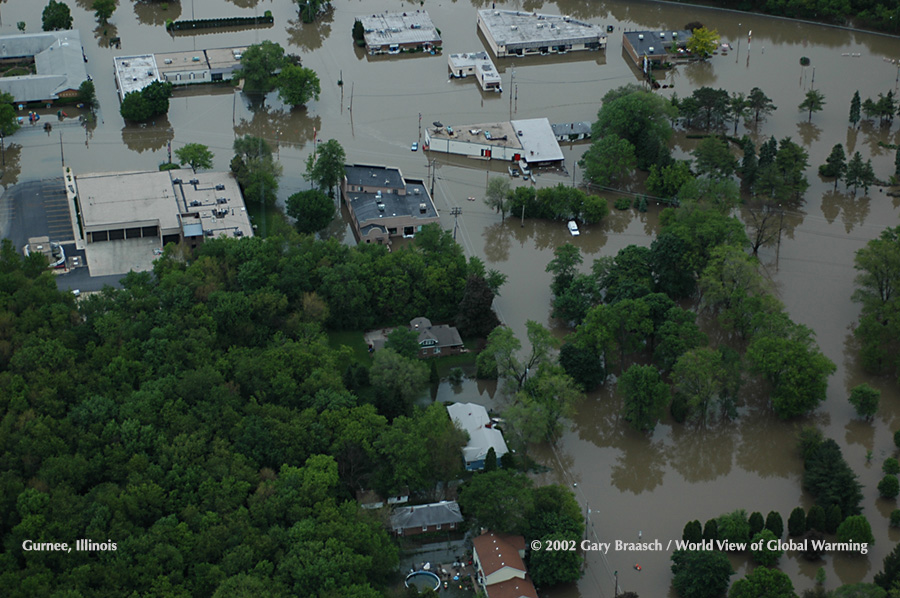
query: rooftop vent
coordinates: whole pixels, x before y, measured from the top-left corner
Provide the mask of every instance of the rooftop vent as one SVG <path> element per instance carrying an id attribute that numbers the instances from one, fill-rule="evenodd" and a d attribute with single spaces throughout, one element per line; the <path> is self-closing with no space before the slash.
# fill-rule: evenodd
<path id="1" fill-rule="evenodd" d="M 205 229 L 204 232 L 205 236 L 212 237 L 213 235 L 213 230 L 211 229 Z"/>
<path id="2" fill-rule="evenodd" d="M 172 180 L 173 184 L 181 184 L 182 182 L 183 181 L 179 178 L 175 178 Z"/>
<path id="3" fill-rule="evenodd" d="M 172 64 L 172 59 L 167 59 L 169 58 L 165 59 L 164 58 L 164 63 L 167 64 Z"/>
<path id="4" fill-rule="evenodd" d="M 196 185 L 195 186 L 199 184 L 199 180 L 197 179 L 191 179 L 189 182 L 189 184 L 194 185 Z"/>
<path id="5" fill-rule="evenodd" d="M 379 211 L 384 212 L 385 210 L 385 205 L 384 203 L 379 201 L 377 204 L 376 204 Z"/>
<path id="6" fill-rule="evenodd" d="M 225 189 L 225 185 L 223 184 L 217 184 L 215 187 L 216 190 L 223 190 Z"/>
<path id="7" fill-rule="evenodd" d="M 235 237 L 242 237 L 244 233 L 239 229 L 236 228 L 233 233 Z"/>
<path id="8" fill-rule="evenodd" d="M 188 204 L 192 207 L 196 207 L 201 205 L 201 202 L 197 200 L 193 200 Z"/>
<path id="9" fill-rule="evenodd" d="M 651 55 L 654 51 L 654 47 L 650 46 L 648 49 L 649 53 L 651 53 Z"/>
<path id="10" fill-rule="evenodd" d="M 511 25 L 511 30 L 518 30 L 518 26 L 516 25 Z"/>
<path id="11" fill-rule="evenodd" d="M 413 193 L 416 195 L 420 195 L 421 193 L 421 189 L 417 187 L 413 189 Z"/>
<path id="12" fill-rule="evenodd" d="M 216 198 L 216 203 L 219 204 L 224 204 L 228 202 L 227 198 Z"/>
<path id="13" fill-rule="evenodd" d="M 638 36 L 639 40 L 643 40 L 644 39 L 644 35 L 643 34 L 639 34 Z"/>
<path id="14" fill-rule="evenodd" d="M 421 203 L 420 202 L 419 207 L 420 214 L 425 214 L 427 210 L 427 206 L 426 203 Z"/>

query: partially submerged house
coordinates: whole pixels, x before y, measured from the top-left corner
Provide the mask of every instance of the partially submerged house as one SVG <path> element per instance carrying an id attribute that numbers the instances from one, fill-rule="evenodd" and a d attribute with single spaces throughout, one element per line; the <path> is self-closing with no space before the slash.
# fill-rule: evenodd
<path id="1" fill-rule="evenodd" d="M 529 167 L 540 166 L 557 166 L 563 163 L 564 157 L 547 117 L 454 127 L 450 126 L 430 127 L 426 128 L 426 145 L 428 150 L 488 160 L 496 159 L 515 162 L 525 162 Z"/>
<path id="2" fill-rule="evenodd" d="M 592 128 L 591 123 L 584 121 L 578 122 L 551 124 L 551 128 L 558 141 L 577 141 L 591 138 Z"/>
<path id="3" fill-rule="evenodd" d="M 80 85 L 88 78 L 85 66 L 85 58 L 78 29 L 28 34 L 21 34 L 0 36 L 0 63 L 8 75 L 0 78 L 0 92 L 10 93 L 16 102 L 52 102 L 58 99 L 77 97 Z M 23 74 L 12 74 L 21 70 Z"/>
<path id="4" fill-rule="evenodd" d="M 441 502 L 422 505 L 396 507 L 391 517 L 391 530 L 398 535 L 415 535 L 430 532 L 455 530 L 463 520 L 459 506 L 455 501 L 439 501 Z"/>
<path id="5" fill-rule="evenodd" d="M 522 536 L 511 536 L 487 532 L 473 539 L 473 559 L 476 570 L 478 584 L 482 587 L 489 598 L 538 598 L 535 588 L 529 577 L 524 563 L 525 541 Z"/>
<path id="6" fill-rule="evenodd" d="M 498 460 L 507 453 L 508 449 L 501 431 L 495 427 L 484 407 L 473 403 L 455 403 L 448 406 L 447 410 L 451 418 L 460 428 L 468 433 L 469 441 L 463 449 L 463 453 L 466 469 L 471 471 L 483 469 L 485 460 L 490 449 L 493 448 Z"/>
<path id="7" fill-rule="evenodd" d="M 433 325 L 429 319 L 422 317 L 416 317 L 410 323 L 410 329 L 419 333 L 418 342 L 420 347 L 418 357 L 424 358 L 459 354 L 464 347 L 460 334 L 456 328 L 445 324 L 439 325 Z"/>

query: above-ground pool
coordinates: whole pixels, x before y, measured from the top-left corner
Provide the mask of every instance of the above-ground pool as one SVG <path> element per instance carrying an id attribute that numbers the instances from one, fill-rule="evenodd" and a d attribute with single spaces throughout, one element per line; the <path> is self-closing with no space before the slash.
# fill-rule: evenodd
<path id="1" fill-rule="evenodd" d="M 420 590 L 431 589 L 437 591 L 441 585 L 440 578 L 435 574 L 429 571 L 419 570 L 421 571 L 415 571 L 407 576 L 405 582 L 406 587 L 414 586 Z"/>

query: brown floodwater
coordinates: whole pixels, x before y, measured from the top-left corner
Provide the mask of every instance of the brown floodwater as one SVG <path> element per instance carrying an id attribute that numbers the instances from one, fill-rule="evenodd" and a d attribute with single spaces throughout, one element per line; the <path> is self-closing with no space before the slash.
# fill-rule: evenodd
<path id="1" fill-rule="evenodd" d="M 557 445 L 532 447 L 533 455 L 552 469 L 539 480 L 567 483 L 590 512 L 590 533 L 603 541 L 677 540 L 687 520 L 705 520 L 737 508 L 787 516 L 795 506 L 812 504 L 800 487 L 802 465 L 794 450 L 794 435 L 802 424 L 815 423 L 838 442 L 865 487 L 864 511 L 878 540 L 867 556 L 829 555 L 820 563 L 809 563 L 790 553 L 779 562 L 799 590 L 812 586 L 818 566 L 826 567 L 828 587 L 871 579 L 900 534 L 888 528 L 888 515 L 897 504 L 876 498 L 882 460 L 893 453 L 892 431 L 900 425 L 900 395 L 896 381 L 865 376 L 857 363 L 850 330 L 860 311 L 851 301 L 854 252 L 897 220 L 899 203 L 877 187 L 855 197 L 819 178 L 815 171 L 837 142 L 872 159 L 876 174 L 886 180 L 893 169 L 893 153 L 878 143 L 900 144 L 899 126 L 862 125 L 858 130 L 848 128 L 847 115 L 853 90 L 864 98 L 897 89 L 899 68 L 885 59 L 900 59 L 900 46 L 894 38 L 744 14 L 651 2 L 574 0 L 497 2 L 498 7 L 563 14 L 614 27 L 606 52 L 495 61 L 508 93 L 482 94 L 472 80 L 449 80 L 445 54 L 369 58 L 353 44 L 350 33 L 356 14 L 419 9 L 421 3 L 396 0 L 339 0 L 314 26 L 300 23 L 295 4 L 286 0 L 183 0 L 166 3 L 121 1 L 108 26 L 98 27 L 87 0 L 68 3 L 81 34 L 101 105 L 98 122 L 87 131 L 76 126 L 56 126 L 51 134 L 30 125 L 6 140 L 2 185 L 60 175 L 61 155 L 76 173 L 154 168 L 166 159 L 167 144 L 204 143 L 215 152 L 215 168 L 227 170 L 235 136 L 249 134 L 264 137 L 274 146 L 284 169 L 278 201 L 308 185 L 301 176 L 314 139 L 338 139 L 352 162 L 398 165 L 407 176 L 425 178 L 429 159 L 435 163 L 435 200 L 447 229 L 454 227 L 450 207 L 462 207 L 457 237 L 468 255 L 477 255 L 510 277 L 495 305 L 500 316 L 522 338 L 528 318 L 547 324 L 561 337 L 567 331 L 550 317 L 549 276 L 544 270 L 558 244 L 574 241 L 589 262 L 631 244 L 649 245 L 658 225 L 658 206 L 645 213 L 614 211 L 602 225 L 585 226 L 577 240 L 569 236 L 564 224 L 502 218 L 480 202 L 489 176 L 505 176 L 505 166 L 409 150 L 431 121 L 462 125 L 518 118 L 548 117 L 551 122 L 593 121 L 604 92 L 638 79 L 620 49 L 623 29 L 678 29 L 696 19 L 715 29 L 735 50 L 704 63 L 680 66 L 666 74 L 661 94 L 685 96 L 703 84 L 746 93 L 758 85 L 779 108 L 759 126 L 738 129 L 758 140 L 790 136 L 810 152 L 809 188 L 803 205 L 788 212 L 780 246 L 761 250 L 762 263 L 793 319 L 814 329 L 822 351 L 837 364 L 825 402 L 810 418 L 785 424 L 764 410 L 764 389 L 747 387 L 739 420 L 702 429 L 663 421 L 651 436 L 634 433 L 619 417 L 621 402 L 609 385 L 585 399 Z M 113 56 L 253 44 L 266 39 L 275 40 L 317 72 L 323 85 L 320 99 L 301 109 L 285 108 L 275 94 L 255 99 L 228 88 L 177 90 L 168 115 L 144 126 L 126 125 L 119 115 L 113 73 Z M 555 598 L 612 596 L 616 570 L 620 588 L 648 597 L 670 594 L 669 553 L 638 553 L 588 554 L 586 575 L 576 584 L 545 593 Z M 492 5 L 486 0 L 428 0 L 424 5 L 443 36 L 445 53 L 483 50 L 485 45 L 475 26 L 475 10 Z M 275 17 L 274 26 L 171 36 L 164 30 L 165 19 L 253 15 L 270 9 Z M 850 388 L 865 380 L 883 391 L 881 409 L 873 423 L 858 421 L 846 399 Z M 0 32 L 16 34 L 16 21 L 26 21 L 28 31 L 39 31 L 42 2 L 0 3 Z M 491 384 L 467 380 L 460 387 L 441 386 L 439 400 L 470 400 L 502 408 L 503 400 Z M 534 183 L 539 187 L 580 180 L 575 164 L 587 145 L 566 143 L 566 172 L 540 173 Z M 812 86 L 824 93 L 827 105 L 808 122 L 797 107 Z M 679 134 L 675 153 L 683 157 L 693 143 Z M 348 239 L 347 226 L 334 224 L 327 235 Z M 732 559 L 741 576 L 749 570 L 746 558 Z M 113 36 L 121 37 L 121 50 L 108 47 Z M 799 66 L 800 56 L 810 57 L 811 66 Z"/>

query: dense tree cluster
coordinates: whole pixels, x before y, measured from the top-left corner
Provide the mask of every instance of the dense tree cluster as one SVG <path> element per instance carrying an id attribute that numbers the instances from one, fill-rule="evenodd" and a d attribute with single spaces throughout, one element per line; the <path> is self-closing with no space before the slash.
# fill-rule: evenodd
<path id="1" fill-rule="evenodd" d="M 804 459 L 803 487 L 816 499 L 816 504 L 822 511 L 822 515 L 813 515 L 812 508 L 806 518 L 806 528 L 833 533 L 840 522 L 852 515 L 858 515 L 861 509 L 859 504 L 862 500 L 861 486 L 856 475 L 843 458 L 840 448 L 833 439 L 825 439 L 810 448 Z M 833 519 L 829 512 L 835 507 L 840 517 L 832 530 L 826 520 Z M 801 529 L 799 519 L 793 528 L 789 525 L 792 535 Z"/>
<path id="2" fill-rule="evenodd" d="M 609 209 L 607 199 L 594 195 L 588 194 L 579 189 L 560 184 L 555 187 L 544 187 L 536 190 L 532 187 L 518 187 L 505 195 L 504 199 L 499 202 L 494 201 L 489 204 L 502 212 L 509 211 L 512 215 L 533 218 L 560 220 L 577 219 L 588 224 L 599 222 L 608 215 Z"/>
<path id="3" fill-rule="evenodd" d="M 121 102 L 120 113 L 125 120 L 136 122 L 144 122 L 154 117 L 166 114 L 169 108 L 169 100 L 172 94 L 173 87 L 171 83 L 158 81 L 154 81 L 140 90 L 127 93 Z"/>
<path id="4" fill-rule="evenodd" d="M 243 79 L 245 91 L 256 93 L 267 93 L 277 88 L 283 103 L 292 106 L 301 106 L 313 99 L 317 100 L 321 91 L 319 79 L 315 72 L 300 65 L 297 57 L 286 56 L 283 48 L 276 42 L 265 40 L 259 43 L 251 45 L 242 53 L 240 70 L 234 74 L 234 80 Z M 317 7 L 321 2 L 312 2 Z"/>
<path id="5" fill-rule="evenodd" d="M 42 10 L 42 27 L 44 31 L 67 30 L 72 28 L 73 18 L 69 7 L 65 2 L 54 0 L 49 0 L 48 5 Z"/>

